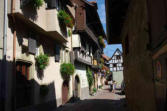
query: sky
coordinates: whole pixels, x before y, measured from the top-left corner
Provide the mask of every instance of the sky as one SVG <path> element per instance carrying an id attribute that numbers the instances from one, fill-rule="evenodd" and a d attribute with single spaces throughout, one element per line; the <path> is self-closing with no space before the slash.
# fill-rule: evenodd
<path id="1" fill-rule="evenodd" d="M 105 32 L 106 32 L 106 21 L 105 6 L 105 0 L 87 0 L 90 1 L 96 1 L 98 5 L 98 11 L 100 18 L 102 24 Z M 104 48 L 104 54 L 108 56 L 108 57 L 112 57 L 113 54 L 118 47 L 122 52 L 122 46 L 120 44 L 112 45 L 108 45 L 106 41 L 105 40 L 106 48 Z"/>

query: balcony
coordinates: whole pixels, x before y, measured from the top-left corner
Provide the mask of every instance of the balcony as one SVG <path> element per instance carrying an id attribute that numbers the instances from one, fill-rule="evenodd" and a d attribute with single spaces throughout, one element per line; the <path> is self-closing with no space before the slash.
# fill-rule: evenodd
<path id="1" fill-rule="evenodd" d="M 81 62 L 88 65 L 92 65 L 92 60 L 91 56 L 87 55 L 84 53 L 78 50 L 76 50 L 74 51 L 75 59 L 76 61 Z"/>
<path id="2" fill-rule="evenodd" d="M 24 6 L 21 1 L 22 0 L 16 0 L 14 14 L 11 16 L 14 16 L 16 21 L 17 23 L 17 21 L 35 32 L 39 33 L 48 37 L 52 38 L 58 42 L 59 43 L 63 43 L 63 44 L 67 42 L 67 40 L 65 36 L 67 35 L 67 31 L 66 27 L 63 27 L 63 28 L 59 25 L 59 21 L 57 17 L 57 13 L 58 13 L 57 9 L 46 9 L 46 5 L 45 3 L 38 9 L 34 9 L 29 6 Z"/>

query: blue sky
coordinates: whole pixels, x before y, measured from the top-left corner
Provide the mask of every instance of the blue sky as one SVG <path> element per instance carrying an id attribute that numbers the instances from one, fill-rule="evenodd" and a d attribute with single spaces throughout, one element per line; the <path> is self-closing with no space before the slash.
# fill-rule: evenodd
<path id="1" fill-rule="evenodd" d="M 106 33 L 106 22 L 105 7 L 105 0 L 87 0 L 90 1 L 96 1 L 98 5 L 98 11 L 102 24 L 105 31 Z M 120 44 L 114 45 L 107 45 L 107 43 L 105 40 L 106 45 L 106 49 L 105 47 L 104 52 L 107 56 L 111 57 L 114 52 L 116 49 L 117 48 L 119 48 L 122 52 L 122 46 Z"/>

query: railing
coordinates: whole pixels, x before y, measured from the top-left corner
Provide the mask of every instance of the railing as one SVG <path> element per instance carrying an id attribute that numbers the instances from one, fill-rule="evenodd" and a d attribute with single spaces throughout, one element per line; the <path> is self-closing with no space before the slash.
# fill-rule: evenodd
<path id="1" fill-rule="evenodd" d="M 88 65 L 92 65 L 92 61 L 91 56 L 87 55 L 86 54 L 81 52 L 82 51 L 76 50 L 74 52 L 75 56 L 75 60 L 79 61 L 80 62 L 84 63 Z"/>

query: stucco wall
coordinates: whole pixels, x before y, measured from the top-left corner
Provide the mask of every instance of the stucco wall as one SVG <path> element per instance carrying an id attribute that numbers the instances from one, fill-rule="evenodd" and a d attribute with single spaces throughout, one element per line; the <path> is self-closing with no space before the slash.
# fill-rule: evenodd
<path id="1" fill-rule="evenodd" d="M 78 75 L 80 82 L 80 99 L 86 99 L 89 95 L 89 89 L 88 82 L 86 74 L 86 65 L 82 64 L 77 63 L 79 64 L 75 64 L 75 68 L 76 68 L 75 72 L 75 76 Z"/>
<path id="2" fill-rule="evenodd" d="M 60 64 L 64 62 L 60 60 L 60 62 L 55 62 L 55 56 L 53 48 L 54 49 L 55 48 L 54 44 L 55 44 L 54 40 L 51 38 L 45 37 L 45 35 L 42 35 L 37 32 L 36 32 L 38 36 L 36 39 L 38 43 L 38 48 L 40 49 L 40 53 L 44 52 L 49 55 L 49 62 L 50 60 L 48 67 L 44 70 L 43 77 L 39 77 L 39 73 L 36 68 L 35 64 L 35 60 L 36 56 L 28 53 L 23 52 L 23 47 L 22 41 L 28 41 L 29 34 L 28 36 L 28 34 L 30 30 L 27 26 L 23 27 L 24 24 L 19 24 L 17 21 L 17 29 L 16 50 L 16 61 L 22 61 L 31 63 L 30 72 L 30 80 L 28 81 L 32 82 L 33 86 L 32 94 L 32 105 L 35 105 L 45 103 L 54 103 L 55 106 L 58 106 L 62 104 L 62 86 L 63 80 L 60 73 Z M 6 91 L 7 99 L 6 105 L 8 109 L 7 110 L 10 111 L 9 109 L 12 108 L 12 94 L 14 94 L 12 90 L 13 85 L 12 81 L 13 82 L 12 78 L 14 78 L 12 72 L 12 64 L 9 64 L 7 70 L 8 70 Z M 41 8 L 37 10 L 37 16 L 38 18 L 33 22 L 37 24 L 42 27 L 40 28 L 46 29 L 47 24 L 46 22 L 54 19 L 51 17 L 46 20 L 46 17 L 48 17 L 46 13 L 45 4 L 41 7 Z M 13 31 L 9 26 L 8 30 L 7 43 L 7 60 L 12 62 L 13 60 Z M 49 93 L 46 97 L 42 98 L 39 93 L 40 87 L 43 84 L 48 85 L 49 89 Z M 60 32 L 60 27 L 58 23 L 58 18 L 56 21 L 54 29 L 61 33 L 61 35 L 63 35 L 61 31 Z M 72 95 L 72 80 L 70 80 L 69 83 L 69 99 Z M 70 51 L 71 49 L 71 40 L 72 39 L 68 38 L 67 50 Z M 17 2 L 20 2 L 19 0 L 16 2 L 17 6 L 16 7 L 16 11 L 21 9 L 17 9 L 19 7 L 19 3 L 17 4 Z M 55 8 L 56 12 L 56 16 L 57 19 L 57 10 Z M 48 13 L 51 14 L 51 13 L 52 12 Z"/>
<path id="3" fill-rule="evenodd" d="M 127 18 L 125 22 L 123 31 L 122 35 L 123 39 L 123 49 L 124 55 L 123 53 L 124 63 L 124 73 L 126 96 L 128 101 L 128 105 L 130 109 L 130 111 L 155 111 L 155 97 L 153 83 L 153 71 L 152 64 L 151 53 L 147 48 L 147 44 L 149 44 L 149 35 L 147 30 L 145 29 L 148 29 L 148 22 L 146 1 L 144 0 L 132 0 L 128 11 Z M 128 43 L 127 41 L 129 41 L 129 45 Z M 129 49 L 129 51 L 126 50 Z"/>
<path id="4" fill-rule="evenodd" d="M 114 79 L 117 83 L 116 87 L 119 88 L 121 88 L 121 84 L 123 80 L 123 71 L 119 71 L 117 72 L 113 72 L 113 81 Z"/>

